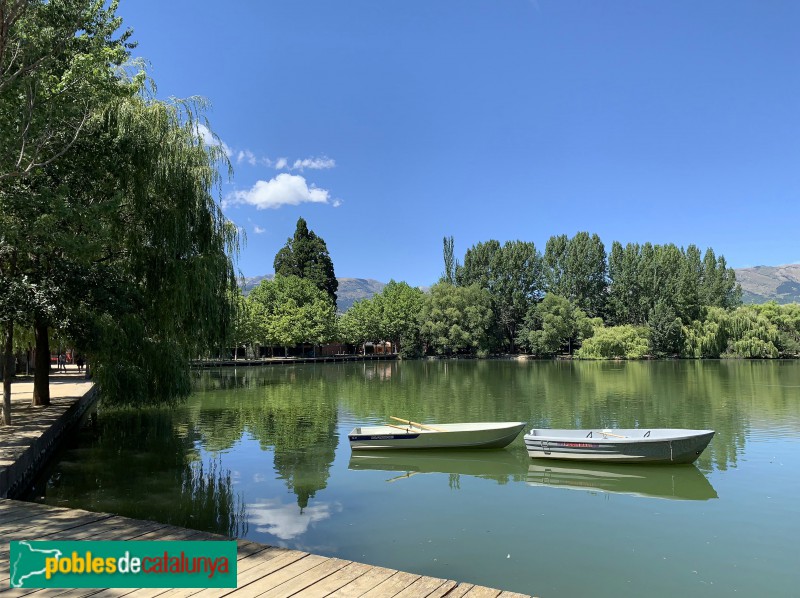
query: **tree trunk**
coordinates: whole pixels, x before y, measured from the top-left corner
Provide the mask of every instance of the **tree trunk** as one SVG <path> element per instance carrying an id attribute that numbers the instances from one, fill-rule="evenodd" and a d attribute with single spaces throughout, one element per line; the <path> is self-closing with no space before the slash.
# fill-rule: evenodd
<path id="1" fill-rule="evenodd" d="M 36 346 L 35 361 L 33 404 L 35 406 L 50 406 L 50 400 L 49 378 L 50 362 L 50 349 L 47 325 L 37 318 L 34 323 L 34 329 Z"/>
<path id="2" fill-rule="evenodd" d="M 6 323 L 4 335 L 3 368 L 3 422 L 6 426 L 11 424 L 11 393 L 12 379 L 14 374 L 13 351 L 13 322 L 10 321 Z"/>

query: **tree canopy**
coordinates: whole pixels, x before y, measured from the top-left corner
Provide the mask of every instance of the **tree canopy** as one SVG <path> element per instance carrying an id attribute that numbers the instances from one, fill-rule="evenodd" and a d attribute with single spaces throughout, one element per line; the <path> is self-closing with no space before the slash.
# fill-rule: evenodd
<path id="1" fill-rule="evenodd" d="M 276 276 L 297 276 L 311 281 L 318 288 L 326 292 L 335 305 L 338 283 L 334 271 L 334 267 L 324 240 L 309 229 L 306 222 L 303 218 L 298 218 L 296 229 L 293 237 L 288 239 L 286 244 L 276 255 L 274 259 L 274 270 Z"/>

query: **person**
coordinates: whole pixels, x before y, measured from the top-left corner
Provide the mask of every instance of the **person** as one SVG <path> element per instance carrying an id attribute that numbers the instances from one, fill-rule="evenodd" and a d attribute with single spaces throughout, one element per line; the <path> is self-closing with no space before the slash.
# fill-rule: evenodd
<path id="1" fill-rule="evenodd" d="M 57 370 L 58 371 L 66 371 L 66 358 L 63 352 L 59 352 L 57 360 L 58 365 Z"/>
<path id="2" fill-rule="evenodd" d="M 81 372 L 83 371 L 84 360 L 82 355 L 78 355 L 76 360 L 77 368 L 78 366 L 78 371 Z"/>

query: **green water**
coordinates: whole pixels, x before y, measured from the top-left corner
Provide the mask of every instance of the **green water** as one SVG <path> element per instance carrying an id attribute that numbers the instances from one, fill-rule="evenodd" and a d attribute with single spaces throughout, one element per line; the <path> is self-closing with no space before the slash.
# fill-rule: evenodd
<path id="1" fill-rule="evenodd" d="M 78 435 L 34 487 L 32 497 L 49 504 L 109 512 L 235 535 L 257 541 L 424 574 L 544 596 L 720 596 L 743 595 L 796 596 L 800 577 L 797 549 L 800 527 L 800 362 L 748 361 L 592 363 L 492 361 L 420 361 L 262 367 L 197 372 L 197 392 L 180 408 L 142 411 L 99 409 L 96 420 Z M 357 424 L 384 422 L 389 414 L 423 422 L 525 420 L 533 427 L 677 427 L 714 429 L 718 432 L 695 466 L 581 466 L 529 460 L 521 436 L 505 450 L 352 456 L 345 436 Z"/>

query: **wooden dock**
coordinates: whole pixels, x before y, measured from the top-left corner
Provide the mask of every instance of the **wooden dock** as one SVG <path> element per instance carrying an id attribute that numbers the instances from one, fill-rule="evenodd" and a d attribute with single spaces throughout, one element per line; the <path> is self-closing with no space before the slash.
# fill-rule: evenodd
<path id="1" fill-rule="evenodd" d="M 336 558 L 332 558 L 239 540 L 237 561 L 238 587 L 234 589 L 132 589 L 128 588 L 55 590 L 51 589 L 10 589 L 9 541 L 18 540 L 228 540 L 224 537 L 153 522 L 137 520 L 108 514 L 52 507 L 0 498 L 0 592 L 5 596 L 28 596 L 35 598 L 50 596 L 83 596 L 95 598 L 105 598 L 125 596 L 153 598 L 157 596 L 165 598 L 218 596 L 287 598 L 291 596 L 306 598 L 338 597 L 343 598 L 530 598 L 521 594 L 408 573 Z"/>
<path id="2" fill-rule="evenodd" d="M 191 360 L 191 368 L 242 367 L 277 365 L 288 365 L 357 362 L 384 361 L 392 361 L 398 358 L 398 354 L 382 354 L 378 353 L 363 355 L 332 355 L 312 357 L 269 357 L 253 359 L 213 359 Z"/>

